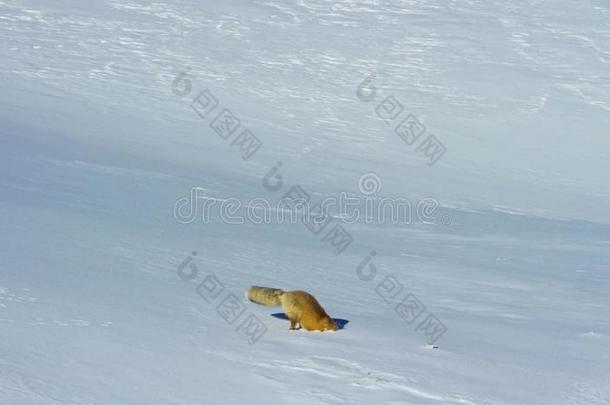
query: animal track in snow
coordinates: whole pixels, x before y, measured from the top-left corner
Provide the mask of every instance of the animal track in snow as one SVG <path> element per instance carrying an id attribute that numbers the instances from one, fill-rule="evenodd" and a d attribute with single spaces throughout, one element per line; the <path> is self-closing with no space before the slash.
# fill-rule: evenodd
<path id="1" fill-rule="evenodd" d="M 429 403 L 452 404 L 475 405 L 474 401 L 442 393 L 432 392 L 415 387 L 415 383 L 402 376 L 377 370 L 371 370 L 363 367 L 356 362 L 332 357 L 314 356 L 287 361 L 276 361 L 271 364 L 261 364 L 260 367 L 266 369 L 262 374 L 266 379 L 296 386 L 303 377 L 303 373 L 321 377 L 320 381 L 329 382 L 327 387 L 320 387 L 314 392 L 310 392 L 306 394 L 326 403 L 342 403 L 341 392 L 335 391 L 336 381 L 342 381 L 357 389 L 363 389 L 371 393 L 376 391 L 383 392 L 384 396 L 404 397 L 408 395 L 414 403 Z M 324 397 L 331 402 L 323 401 Z"/>
<path id="2" fill-rule="evenodd" d="M 38 317 L 33 320 L 28 321 L 27 324 L 33 326 L 54 325 L 64 327 L 92 327 L 90 326 L 108 327 L 112 325 L 112 322 L 103 322 L 97 323 L 86 320 L 80 319 L 58 320 L 59 319 L 47 320 Z"/>
<path id="3" fill-rule="evenodd" d="M 112 325 L 112 322 L 106 321 L 97 323 L 88 320 L 75 318 L 69 319 L 44 319 L 40 317 L 34 317 L 27 320 L 19 320 L 0 316 L 0 323 L 9 323 L 18 324 L 22 323 L 31 326 L 36 326 L 51 325 L 65 327 L 73 326 L 80 327 L 88 327 L 93 326 L 108 327 Z M 30 304 L 37 303 L 39 299 L 29 294 L 31 289 L 25 288 L 18 290 L 14 290 L 0 286 L 0 308 L 10 308 L 10 306 L 16 303 L 23 304 Z"/>
<path id="4" fill-rule="evenodd" d="M 39 300 L 35 297 L 34 297 L 29 294 L 30 290 L 26 288 L 19 291 L 13 290 L 6 287 L 0 287 L 0 308 L 6 308 L 12 303 L 35 303 Z"/>

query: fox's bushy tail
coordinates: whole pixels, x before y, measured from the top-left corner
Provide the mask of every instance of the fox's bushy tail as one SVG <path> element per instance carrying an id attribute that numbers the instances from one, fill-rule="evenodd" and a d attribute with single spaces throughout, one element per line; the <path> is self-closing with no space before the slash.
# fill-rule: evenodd
<path id="1" fill-rule="evenodd" d="M 271 288 L 256 286 L 250 286 L 247 292 L 247 297 L 250 301 L 260 305 L 271 306 L 281 306 L 281 301 L 280 297 L 283 295 L 284 291 L 280 289 Z"/>

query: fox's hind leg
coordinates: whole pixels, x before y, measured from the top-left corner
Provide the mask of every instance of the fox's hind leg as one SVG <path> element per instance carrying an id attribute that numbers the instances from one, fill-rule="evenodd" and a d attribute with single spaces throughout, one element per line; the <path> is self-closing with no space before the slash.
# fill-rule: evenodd
<path id="1" fill-rule="evenodd" d="M 290 326 L 289 330 L 294 330 L 298 328 L 296 326 L 298 323 L 300 328 L 300 321 L 296 312 L 292 311 L 287 311 L 286 314 L 290 321 Z"/>
<path id="2" fill-rule="evenodd" d="M 296 325 L 298 322 L 296 318 L 297 317 L 292 316 L 289 314 L 286 315 L 288 316 L 290 321 L 290 325 L 289 330 L 293 330 L 297 329 L 296 326 Z"/>

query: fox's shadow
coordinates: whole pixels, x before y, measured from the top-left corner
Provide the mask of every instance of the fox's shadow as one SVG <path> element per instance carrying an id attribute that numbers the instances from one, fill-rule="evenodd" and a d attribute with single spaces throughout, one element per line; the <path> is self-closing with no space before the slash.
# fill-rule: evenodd
<path id="1" fill-rule="evenodd" d="M 339 330 L 344 329 L 344 328 L 349 322 L 349 320 L 334 318 L 333 319 L 339 329 Z M 289 320 L 287 316 L 283 313 L 274 313 L 270 315 L 276 318 L 285 320 Z"/>

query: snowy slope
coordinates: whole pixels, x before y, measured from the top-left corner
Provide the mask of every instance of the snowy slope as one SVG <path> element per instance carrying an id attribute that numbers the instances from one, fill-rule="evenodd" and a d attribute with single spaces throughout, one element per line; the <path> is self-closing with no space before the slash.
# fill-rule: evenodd
<path id="1" fill-rule="evenodd" d="M 610 7 L 603 1 L 570 2 L 392 1 L 150 1 L 0 0 L 0 404 L 187 404 L 257 403 L 326 404 L 610 404 L 610 261 L 609 128 L 610 120 Z M 317 201 L 344 193 L 364 204 L 390 198 L 409 200 L 413 209 L 410 223 L 349 218 L 333 211 L 329 226 L 316 235 L 301 223 L 227 223 L 215 205 L 210 219 L 176 217 L 175 206 L 197 187 L 198 202 L 266 199 L 273 206 L 296 184 Z M 280 309 L 257 306 L 242 298 L 250 284 L 310 291 L 345 327 L 336 333 L 289 331 Z M 395 131 L 396 124 L 411 114 L 447 148 L 433 166 L 415 143 L 408 145 Z M 240 120 L 239 130 L 223 139 L 210 125 L 225 107 Z M 246 127 L 263 144 L 247 160 L 236 138 Z M 354 240 L 338 254 L 326 233 L 340 223 Z M 416 319 L 402 319 L 396 305 L 415 299 L 424 306 Z M 203 93 L 219 104 L 202 119 L 192 104 Z M 389 97 L 402 105 L 401 115 L 384 121 L 380 104 Z M 266 330 L 252 342 L 243 321 L 259 320 Z M 420 201 L 437 201 L 442 206 L 423 215 L 417 208 Z M 232 298 L 240 312 L 233 319 L 220 304 Z M 424 320 L 441 321 L 447 331 L 433 335 Z M 215 282 L 225 286 L 215 298 L 201 289 Z M 374 179 L 372 193 L 363 186 L 363 178 Z M 184 270 L 197 272 L 193 280 L 183 280 Z M 250 212 L 244 205 L 233 217 Z"/>

